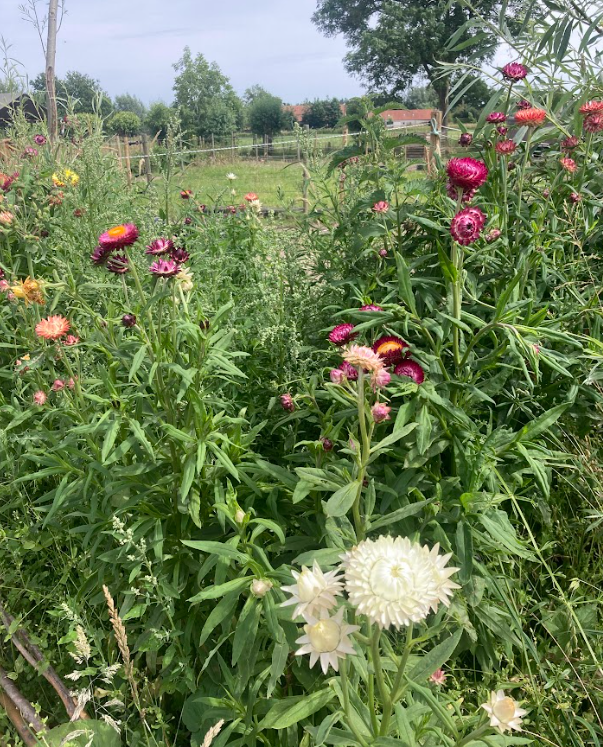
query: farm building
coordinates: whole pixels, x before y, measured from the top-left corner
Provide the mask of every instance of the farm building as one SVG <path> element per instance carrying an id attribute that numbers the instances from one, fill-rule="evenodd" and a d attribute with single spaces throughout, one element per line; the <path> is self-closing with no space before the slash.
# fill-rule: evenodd
<path id="1" fill-rule="evenodd" d="M 44 118 L 45 114 L 45 110 L 34 101 L 32 97 L 27 94 L 4 93 L 0 93 L 0 127 L 4 127 L 8 126 L 12 123 L 15 111 L 22 111 L 27 121 L 32 122 L 38 121 Z"/>
<path id="2" fill-rule="evenodd" d="M 432 109 L 418 109 L 414 110 L 398 109 L 392 109 L 380 113 L 380 115 L 385 122 L 388 129 L 399 129 L 418 122 L 429 122 L 433 115 Z M 291 112 L 296 120 L 301 123 L 303 116 L 309 105 L 302 104 L 300 105 L 286 105 L 283 107 L 285 111 Z M 340 104 L 342 116 L 346 116 L 346 104 Z"/>

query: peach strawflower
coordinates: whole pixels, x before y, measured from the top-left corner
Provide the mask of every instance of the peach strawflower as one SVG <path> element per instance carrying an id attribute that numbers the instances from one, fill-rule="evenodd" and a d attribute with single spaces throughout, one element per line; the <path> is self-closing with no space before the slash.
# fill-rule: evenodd
<path id="1" fill-rule="evenodd" d="M 577 169 L 577 165 L 575 161 L 571 158 L 567 157 L 562 157 L 559 162 L 562 168 L 571 173 L 574 173 Z"/>
<path id="2" fill-rule="evenodd" d="M 258 195 L 254 192 L 250 192 L 245 195 L 244 198 L 247 202 L 251 202 L 258 201 L 259 199 Z"/>
<path id="3" fill-rule="evenodd" d="M 65 335 L 70 330 L 70 324 L 67 319 L 59 315 L 54 315 L 42 320 L 36 325 L 35 329 L 37 336 L 50 340 L 55 340 Z"/>
<path id="4" fill-rule="evenodd" d="M 546 118 L 546 111 L 533 107 L 528 109 L 523 109 L 515 113 L 515 120 L 516 124 L 531 127 L 537 127 L 543 124 Z"/>
<path id="5" fill-rule="evenodd" d="M 354 367 L 373 373 L 377 372 L 384 368 L 384 362 L 382 358 L 370 348 L 365 346 L 353 345 L 343 352 L 344 361 Z"/>
<path id="6" fill-rule="evenodd" d="M 45 404 L 47 400 L 47 394 L 42 390 L 37 390 L 33 396 L 33 400 L 36 405 L 41 406 Z"/>
<path id="7" fill-rule="evenodd" d="M 6 225 L 6 226 L 10 225 L 13 221 L 14 220 L 14 216 L 11 212 L 7 211 L 3 211 L 1 212 L 0 213 L 0 224 Z"/>

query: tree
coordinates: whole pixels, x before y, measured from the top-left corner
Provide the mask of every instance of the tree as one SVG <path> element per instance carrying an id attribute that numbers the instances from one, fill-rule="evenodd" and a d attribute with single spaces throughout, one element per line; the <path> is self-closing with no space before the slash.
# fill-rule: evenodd
<path id="1" fill-rule="evenodd" d="M 129 94 L 123 94 L 115 97 L 115 102 L 114 102 L 116 111 L 132 112 L 138 116 L 141 121 L 146 117 L 146 108 L 142 101 L 136 96 Z"/>
<path id="2" fill-rule="evenodd" d="M 426 86 L 413 86 L 402 99 L 403 105 L 409 109 L 437 109 L 439 104 L 438 96 L 432 85 Z"/>
<path id="3" fill-rule="evenodd" d="M 178 116 L 176 110 L 160 102 L 156 102 L 151 105 L 145 119 L 145 126 L 153 138 L 157 136 L 158 140 L 162 141 L 166 138 L 169 123 Z"/>
<path id="4" fill-rule="evenodd" d="M 465 121 L 477 121 L 481 112 L 494 92 L 483 79 L 476 76 L 466 76 L 463 82 L 463 87 L 473 81 L 472 85 L 463 95 L 456 104 L 452 111 L 455 118 Z"/>
<path id="5" fill-rule="evenodd" d="M 302 124 L 306 125 L 313 129 L 322 128 L 330 128 L 335 127 L 342 116 L 341 107 L 339 102 L 336 98 L 321 100 L 317 99 L 310 103 L 307 103 L 307 107 L 302 117 Z"/>
<path id="6" fill-rule="evenodd" d="M 103 116 L 109 115 L 113 110 L 113 105 L 109 96 L 101 87 L 100 82 L 88 75 L 74 71 L 69 71 L 63 79 L 56 78 L 56 92 L 58 108 L 65 114 L 70 107 L 74 113 L 97 113 Z M 34 91 L 46 91 L 46 76 L 42 73 L 32 80 L 31 84 Z"/>
<path id="7" fill-rule="evenodd" d="M 189 46 L 185 47 L 182 57 L 173 67 L 177 73 L 173 88 L 175 95 L 174 106 L 178 109 L 182 122 L 183 129 L 190 134 L 208 138 L 212 134 L 222 137 L 232 132 L 242 123 L 243 115 L 242 103 L 234 91 L 228 79 L 221 71 L 216 63 L 209 63 L 201 53 L 193 59 Z"/>
<path id="8" fill-rule="evenodd" d="M 465 29 L 456 40 L 455 49 L 447 49 L 450 40 L 471 18 L 468 9 L 459 3 L 450 3 L 446 0 L 432 0 L 428 3 L 417 0 L 318 0 L 318 6 L 313 18 L 318 27 L 329 36 L 342 33 L 351 49 L 345 60 L 346 68 L 369 84 L 393 97 L 401 96 L 417 76 L 425 77 L 437 92 L 439 108 L 446 114 L 450 84 L 448 77 L 439 77 L 439 62 L 458 63 L 468 60 L 483 61 L 490 59 L 496 48 L 496 40 L 477 32 Z M 474 6 L 486 20 L 493 18 L 499 6 L 498 0 L 474 0 Z"/>
<path id="9" fill-rule="evenodd" d="M 248 114 L 249 125 L 253 133 L 262 137 L 266 137 L 270 143 L 274 135 L 279 133 L 285 127 L 285 118 L 283 110 L 283 104 L 281 99 L 265 92 L 254 99 L 249 107 Z"/>
<path id="10" fill-rule="evenodd" d="M 243 95 L 243 102 L 248 106 L 254 103 L 254 101 L 261 97 L 266 95 L 270 96 L 271 94 L 259 84 L 255 84 L 247 89 Z"/>
<path id="11" fill-rule="evenodd" d="M 130 111 L 119 111 L 112 115 L 107 124 L 107 128 L 109 132 L 122 136 L 131 136 L 140 133 L 142 125 L 141 120 L 138 115 Z"/>

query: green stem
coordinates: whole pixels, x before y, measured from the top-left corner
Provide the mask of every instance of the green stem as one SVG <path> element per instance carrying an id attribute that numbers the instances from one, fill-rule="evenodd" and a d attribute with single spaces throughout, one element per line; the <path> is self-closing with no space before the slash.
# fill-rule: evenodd
<path id="1" fill-rule="evenodd" d="M 462 288 L 463 280 L 462 276 L 463 268 L 463 249 L 457 242 L 453 240 L 451 251 L 451 261 L 455 269 L 455 276 L 452 286 L 453 317 L 460 322 L 462 305 Z M 454 325 L 453 332 L 453 355 L 458 377 L 461 359 L 460 354 L 460 329 L 458 325 Z M 457 213 L 461 210 L 463 194 L 460 190 L 457 201 Z"/>
<path id="2" fill-rule="evenodd" d="M 368 744 L 364 737 L 360 734 L 352 722 L 349 695 L 349 684 L 347 674 L 347 661 L 345 658 L 341 660 L 340 669 L 340 675 L 343 699 L 344 712 L 346 717 L 347 725 L 359 743 L 364 747 L 368 747 Z"/>
<path id="3" fill-rule="evenodd" d="M 358 474 L 358 487 L 352 510 L 357 541 L 363 541 L 365 533 L 364 527 L 360 511 L 360 503 L 362 495 L 363 485 L 370 454 L 370 439 L 367 431 L 364 389 L 364 372 L 360 367 L 358 376 L 357 389 L 357 403 L 361 441 L 361 445 L 360 464 Z"/>
<path id="4" fill-rule="evenodd" d="M 387 690 L 385 683 L 384 675 L 381 662 L 380 649 L 379 645 L 381 634 L 381 630 L 377 625 L 371 638 L 371 652 L 378 690 L 381 701 L 385 703 L 389 696 Z"/>
<path id="5" fill-rule="evenodd" d="M 389 695 L 384 703 L 382 721 L 381 723 L 380 736 L 387 736 L 394 706 L 403 692 L 402 682 L 413 642 L 412 638 L 413 628 L 412 624 L 408 626 L 404 651 Z"/>
<path id="6" fill-rule="evenodd" d="M 471 732 L 463 738 L 459 740 L 455 743 L 454 747 L 462 747 L 466 744 L 476 739 L 486 733 L 490 728 L 488 723 L 486 723 Z"/>
<path id="7" fill-rule="evenodd" d="M 526 145 L 522 163 L 521 172 L 519 178 L 517 204 L 517 220 L 518 222 L 515 234 L 516 243 L 518 238 L 521 215 L 521 205 L 525 173 L 530 152 L 530 145 L 533 132 L 532 128 L 529 128 L 526 138 Z"/>

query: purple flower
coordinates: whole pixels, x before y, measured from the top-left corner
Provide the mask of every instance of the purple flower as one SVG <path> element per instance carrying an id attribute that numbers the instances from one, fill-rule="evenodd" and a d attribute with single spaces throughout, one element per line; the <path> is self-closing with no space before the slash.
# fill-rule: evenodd
<path id="1" fill-rule="evenodd" d="M 293 412 L 295 409 L 295 404 L 291 396 L 289 393 L 281 395 L 280 399 L 281 405 L 284 410 L 288 412 Z"/>
<path id="2" fill-rule="evenodd" d="M 175 248 L 170 251 L 170 255 L 171 259 L 180 264 L 187 262 L 190 258 L 190 254 L 183 248 Z"/>
<path id="3" fill-rule="evenodd" d="M 112 250 L 108 248 L 98 245 L 94 250 L 90 256 L 91 261 L 98 266 L 104 264 L 110 255 Z"/>
<path id="4" fill-rule="evenodd" d="M 403 376 L 411 378 L 416 384 L 420 385 L 425 380 L 425 374 L 423 368 L 414 360 L 407 359 L 395 367 L 394 374 L 398 376 Z"/>
<path id="5" fill-rule="evenodd" d="M 180 271 L 180 267 L 178 263 L 170 259 L 160 258 L 151 265 L 149 269 L 150 272 L 155 275 L 166 278 L 172 277 Z"/>
<path id="6" fill-rule="evenodd" d="M 174 249 L 174 242 L 166 238 L 157 238 L 149 244 L 146 248 L 145 254 L 150 255 L 156 256 L 166 254 L 170 252 Z"/>
<path id="7" fill-rule="evenodd" d="M 127 313 L 123 315 L 122 320 L 122 325 L 127 328 L 130 328 L 136 325 L 137 318 L 134 314 Z"/>
<path id="8" fill-rule="evenodd" d="M 125 255 L 115 255 L 106 260 L 106 264 L 107 270 L 115 274 L 126 274 L 129 270 L 129 258 Z"/>
<path id="9" fill-rule="evenodd" d="M 512 62 L 505 65 L 501 70 L 504 78 L 511 81 L 518 81 L 526 78 L 528 74 L 528 70 L 522 63 Z"/>
<path id="10" fill-rule="evenodd" d="M 44 145 L 47 141 L 46 137 L 42 134 L 38 134 L 34 136 L 34 141 L 38 146 Z"/>
<path id="11" fill-rule="evenodd" d="M 492 112 L 486 116 L 486 121 L 489 123 L 493 123 L 500 124 L 506 121 L 507 117 L 503 112 Z"/>
<path id="12" fill-rule="evenodd" d="M 466 147 L 470 146 L 472 143 L 473 139 L 473 135 L 470 133 L 465 132 L 460 135 L 459 141 L 458 141 L 461 146 Z"/>
<path id="13" fill-rule="evenodd" d="M 329 341 L 338 346 L 343 346 L 357 337 L 357 333 L 354 333 L 354 325 L 350 323 L 346 323 L 344 324 L 338 325 L 330 332 L 328 337 Z"/>

